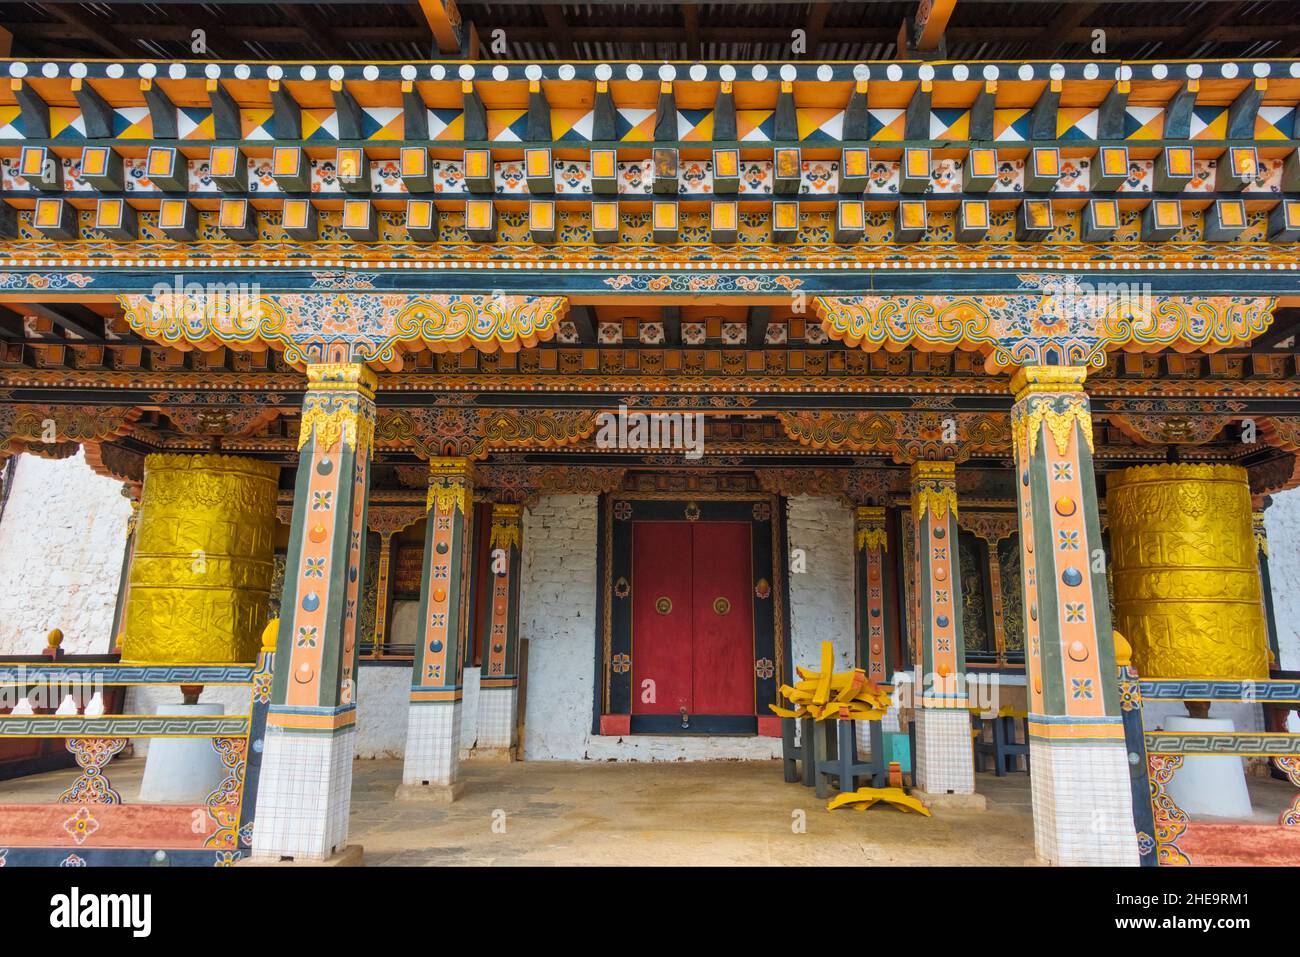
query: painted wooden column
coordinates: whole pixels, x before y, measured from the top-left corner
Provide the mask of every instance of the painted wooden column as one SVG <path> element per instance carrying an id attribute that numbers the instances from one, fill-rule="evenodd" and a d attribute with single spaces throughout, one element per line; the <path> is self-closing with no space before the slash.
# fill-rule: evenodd
<path id="1" fill-rule="evenodd" d="M 1001 562 L 998 553 L 998 541 L 985 539 L 988 553 L 988 564 L 989 586 L 996 655 L 999 666 L 1005 666 L 1007 658 L 1004 617 Z"/>
<path id="2" fill-rule="evenodd" d="M 1093 442 L 1089 399 L 1083 390 L 1086 368 L 1031 366 L 1020 369 L 1013 378 L 1012 426 L 1019 516 L 1030 713 L 1030 763 L 1036 851 L 1041 860 L 1060 865 L 1136 865 L 1139 861 L 1130 790 L 1129 756 L 1124 737 L 1092 455 Z"/>
<path id="3" fill-rule="evenodd" d="M 856 507 L 855 512 L 855 554 L 857 666 L 865 670 L 870 681 L 878 683 L 888 683 L 891 675 L 887 651 L 886 563 L 888 544 L 885 507 Z"/>
<path id="4" fill-rule="evenodd" d="M 420 628 L 415 646 L 402 784 L 397 791 L 398 798 L 452 801 L 460 791 L 457 776 L 460 745 L 463 659 L 469 635 L 469 570 L 473 542 L 471 526 L 474 482 L 470 459 L 454 457 L 431 458 L 427 504 L 427 520 L 419 613 Z"/>
<path id="5" fill-rule="evenodd" d="M 1261 594 L 1263 600 L 1269 650 L 1271 659 L 1271 667 L 1280 667 L 1280 655 L 1269 565 L 1269 549 L 1265 511 L 1272 500 L 1265 498 L 1265 504 L 1252 510 L 1252 527 L 1261 579 Z"/>
<path id="6" fill-rule="evenodd" d="M 860 506 L 855 509 L 855 604 L 856 666 L 863 669 L 872 683 L 889 684 L 892 675 L 887 646 L 889 626 L 886 597 L 888 585 L 888 539 L 885 507 Z M 860 755 L 868 755 L 871 749 L 871 729 L 869 721 L 855 722 L 856 738 Z M 884 730 L 898 731 L 897 709 L 893 708 L 884 720 Z"/>
<path id="7" fill-rule="evenodd" d="M 523 506 L 516 504 L 494 504 L 492 508 L 488 571 L 491 576 L 491 597 L 485 609 L 487 644 L 483 647 L 475 755 L 513 760 L 517 742 L 519 608 Z"/>
<path id="8" fill-rule="evenodd" d="M 382 655 L 386 643 L 387 617 L 391 585 L 390 576 L 390 568 L 393 532 L 380 532 L 381 542 L 377 574 L 376 597 L 376 608 L 371 657 L 378 657 Z"/>
<path id="9" fill-rule="evenodd" d="M 346 842 L 354 753 L 360 586 L 366 525 L 365 516 L 375 420 L 375 375 L 361 364 L 310 364 L 299 437 L 299 461 L 287 556 L 271 703 L 268 714 L 252 846 L 253 858 L 323 860 L 341 850 Z"/>
<path id="10" fill-rule="evenodd" d="M 965 675 L 964 639 L 961 616 L 962 600 L 960 579 L 955 464 L 950 461 L 918 461 L 911 466 L 911 506 L 915 547 L 915 586 L 919 644 L 918 680 L 913 686 L 914 720 L 916 724 L 916 779 L 918 788 L 930 794 L 969 794 L 975 792 L 971 731 Z"/>

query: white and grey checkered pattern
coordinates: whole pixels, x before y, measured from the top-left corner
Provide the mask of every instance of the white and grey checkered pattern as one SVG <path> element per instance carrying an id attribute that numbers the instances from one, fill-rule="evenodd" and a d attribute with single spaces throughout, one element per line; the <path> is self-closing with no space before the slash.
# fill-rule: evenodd
<path id="1" fill-rule="evenodd" d="M 518 687 L 498 687 L 494 688 L 482 688 L 479 693 L 477 725 L 476 747 L 484 749 L 509 749 L 517 744 L 516 733 L 517 723 L 516 710 Z"/>
<path id="2" fill-rule="evenodd" d="M 917 708 L 914 713 L 916 729 L 916 762 L 915 775 L 918 788 L 930 794 L 974 794 L 974 773 L 970 716 L 966 710 L 927 708 Z"/>
<path id="3" fill-rule="evenodd" d="M 403 784 L 418 785 L 424 784 L 449 786 L 456 782 L 458 768 L 462 701 L 412 702 L 408 710 L 408 724 L 403 771 Z"/>
<path id="4" fill-rule="evenodd" d="M 1030 739 L 1030 766 L 1036 854 L 1041 860 L 1055 865 L 1138 866 L 1139 855 L 1133 818 L 1127 750 L 1122 742 L 1104 744 L 1063 742 L 1052 743 L 1039 739 Z"/>
<path id="5" fill-rule="evenodd" d="M 268 727 L 258 788 L 251 856 L 262 859 L 325 860 L 345 846 L 350 805 L 355 736 L 353 727 L 336 734 L 310 733 Z"/>

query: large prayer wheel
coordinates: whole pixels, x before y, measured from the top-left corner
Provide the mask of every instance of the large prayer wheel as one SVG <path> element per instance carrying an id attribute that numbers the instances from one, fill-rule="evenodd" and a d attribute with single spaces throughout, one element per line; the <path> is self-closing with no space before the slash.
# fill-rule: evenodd
<path id="1" fill-rule="evenodd" d="M 246 458 L 221 455 L 154 455 L 147 456 L 122 633 L 122 656 L 125 661 L 163 663 L 254 662 L 267 619 L 274 558 L 278 466 Z"/>
<path id="2" fill-rule="evenodd" d="M 1143 678 L 1247 679 L 1267 677 L 1267 644 L 1260 575 L 1252 527 L 1251 501 L 1246 470 L 1232 465 L 1169 464 L 1130 468 L 1107 476 L 1107 498 L 1116 628 L 1133 644 L 1133 664 Z"/>

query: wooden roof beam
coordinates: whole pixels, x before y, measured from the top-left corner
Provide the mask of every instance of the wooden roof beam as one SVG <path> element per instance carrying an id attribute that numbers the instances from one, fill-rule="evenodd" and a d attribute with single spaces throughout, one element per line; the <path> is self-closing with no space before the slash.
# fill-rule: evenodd
<path id="1" fill-rule="evenodd" d="M 36 91 L 23 79 L 13 79 L 11 83 L 11 87 L 20 106 L 26 132 L 26 137 L 30 139 L 50 139 L 50 130 L 49 107 Z"/>
<path id="2" fill-rule="evenodd" d="M 64 331 L 80 339 L 96 341 L 105 339 L 106 324 L 104 318 L 85 307 L 71 303 L 60 304 L 57 308 L 43 303 L 27 303 L 28 313 L 45 319 Z M 75 342 L 74 338 L 69 340 L 70 343 Z"/>
<path id="3" fill-rule="evenodd" d="M 1130 89 L 1129 81 L 1117 81 L 1111 88 L 1099 109 L 1097 137 L 1101 140 L 1123 140 L 1125 115 Z"/>
<path id="4" fill-rule="evenodd" d="M 1227 121 L 1227 136 L 1231 139 L 1254 139 L 1256 120 L 1262 102 L 1262 98 L 1267 86 L 1267 80 L 1258 78 L 1251 80 L 1230 106 Z"/>
<path id="5" fill-rule="evenodd" d="M 1061 80 L 1049 80 L 1030 113 L 1030 138 L 1034 140 L 1054 140 L 1057 136 L 1056 125 L 1062 85 Z"/>
<path id="6" fill-rule="evenodd" d="M 279 139 L 296 141 L 302 139 L 301 108 L 290 92 L 278 81 L 271 81 L 269 85 L 270 95 L 273 110 L 272 125 L 274 136 Z"/>
<path id="7" fill-rule="evenodd" d="M 432 34 L 437 52 L 447 55 L 459 54 L 467 46 L 465 27 L 453 3 L 443 0 L 418 0 L 420 9 L 424 19 Z"/>
<path id="8" fill-rule="evenodd" d="M 86 79 L 73 78 L 71 82 L 73 94 L 82 113 L 85 135 L 89 139 L 111 139 L 113 135 L 114 109 L 90 85 Z"/>
<path id="9" fill-rule="evenodd" d="M 22 316 L 0 305 L 0 339 L 13 342 L 21 342 L 25 340 L 26 335 Z"/>
<path id="10" fill-rule="evenodd" d="M 314 8 L 309 5 L 290 3 L 282 3 L 277 6 L 286 17 L 304 30 L 310 42 L 315 46 L 328 58 L 336 60 L 347 60 L 352 58 L 345 43 L 341 42 L 330 25 L 315 12 Z"/>
<path id="11" fill-rule="evenodd" d="M 239 105 L 225 88 L 218 78 L 206 82 L 209 99 L 213 111 L 214 125 L 214 134 L 217 139 L 243 139 L 242 126 Z"/>
<path id="12" fill-rule="evenodd" d="M 1082 26 L 1083 22 L 1102 5 L 1096 3 L 1061 4 L 1060 12 L 1043 28 L 1038 36 L 1030 44 L 1030 56 L 1039 57 L 1046 59 L 1054 57 L 1057 51 L 1063 44 L 1067 43 L 1071 33 Z"/>
<path id="13" fill-rule="evenodd" d="M 80 6 L 67 5 L 46 2 L 38 4 L 41 9 L 67 26 L 75 28 L 84 36 L 88 37 L 113 56 L 124 59 L 131 59 L 139 55 L 139 51 L 135 43 L 122 34 L 116 26 L 98 19 L 92 20 L 83 19 Z"/>
<path id="14" fill-rule="evenodd" d="M 177 139 L 179 135 L 176 108 L 168 96 L 158 85 L 155 79 L 140 79 L 140 86 L 151 116 L 154 139 Z"/>
<path id="15" fill-rule="evenodd" d="M 910 38 L 912 50 L 922 53 L 932 53 L 939 50 L 940 45 L 956 4 L 956 0 L 922 0 L 911 25 Z"/>
<path id="16" fill-rule="evenodd" d="M 596 345 L 596 327 L 591 307 L 586 305 L 571 305 L 566 316 L 567 320 L 572 322 L 575 326 L 580 344 L 591 346 Z"/>
<path id="17" fill-rule="evenodd" d="M 765 345 L 766 333 L 770 319 L 770 307 L 762 305 L 757 305 L 749 307 L 747 319 L 747 343 L 750 348 L 761 348 Z"/>
<path id="18" fill-rule="evenodd" d="M 543 8 L 543 12 L 547 27 L 553 34 L 552 41 L 555 45 L 558 56 L 576 59 L 580 58 L 577 44 L 573 38 L 568 24 L 561 8 L 553 5 L 548 5 Z M 511 31 L 506 29 L 507 37 Z"/>
<path id="19" fill-rule="evenodd" d="M 1176 54 L 1189 56 L 1209 41 L 1210 32 L 1235 16 L 1242 4 L 1238 2 L 1207 3 L 1204 11 L 1185 28 L 1176 34 L 1170 42 L 1168 54 L 1162 48 L 1162 55 Z"/>
<path id="20" fill-rule="evenodd" d="M 661 308 L 661 316 L 664 332 L 664 346 L 681 346 L 681 308 L 676 306 L 666 306 Z"/>

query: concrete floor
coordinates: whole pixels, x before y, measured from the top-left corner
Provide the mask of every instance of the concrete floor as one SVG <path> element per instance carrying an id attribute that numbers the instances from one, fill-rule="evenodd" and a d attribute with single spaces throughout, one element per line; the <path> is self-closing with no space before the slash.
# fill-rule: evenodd
<path id="1" fill-rule="evenodd" d="M 779 761 L 651 763 L 535 762 L 506 764 L 482 761 L 461 762 L 464 795 L 453 804 L 399 803 L 392 798 L 402 775 L 400 760 L 362 760 L 355 763 L 349 842 L 362 845 L 368 865 L 864 865 L 1021 865 L 1032 862 L 1032 818 L 1027 775 L 977 775 L 977 790 L 987 797 L 987 811 L 939 810 L 930 818 L 880 805 L 864 813 L 845 808 L 830 813 L 810 789 L 784 782 Z M 0 783 L 0 803 L 49 803 L 76 778 L 76 771 L 58 771 Z M 108 777 L 129 804 L 136 799 L 144 761 L 135 758 L 113 761 Z"/>
<path id="2" fill-rule="evenodd" d="M 1033 825 L 1028 775 L 976 774 L 976 790 L 987 799 L 987 811 L 940 809 L 930 818 L 881 806 L 862 812 L 844 808 L 830 813 L 808 788 L 783 782 L 779 761 L 666 762 L 662 763 L 462 761 L 463 796 L 452 805 L 396 802 L 393 796 L 401 777 L 401 760 L 360 760 L 355 763 L 349 842 L 363 846 L 366 865 L 629 865 L 1033 865 Z M 77 775 L 73 769 L 0 782 L 0 839 L 3 843 L 3 804 L 54 802 Z M 1248 776 L 1256 823 L 1272 823 L 1295 796 L 1295 788 L 1284 782 Z M 109 768 L 110 781 L 129 804 L 136 800 L 144 765 L 143 758 L 116 759 Z"/>
<path id="3" fill-rule="evenodd" d="M 782 782 L 780 762 L 597 763 L 538 762 L 504 765 L 470 761 L 460 765 L 465 788 L 462 798 L 450 806 L 399 804 L 391 799 L 401 771 L 398 761 L 359 761 L 355 767 L 350 841 L 363 845 L 366 864 L 577 865 L 1021 865 L 1032 862 L 1032 825 L 1027 775 L 978 775 L 977 789 L 988 798 L 987 812 L 940 810 L 930 818 L 881 806 L 865 812 L 843 809 L 832 812 L 805 787 Z"/>

